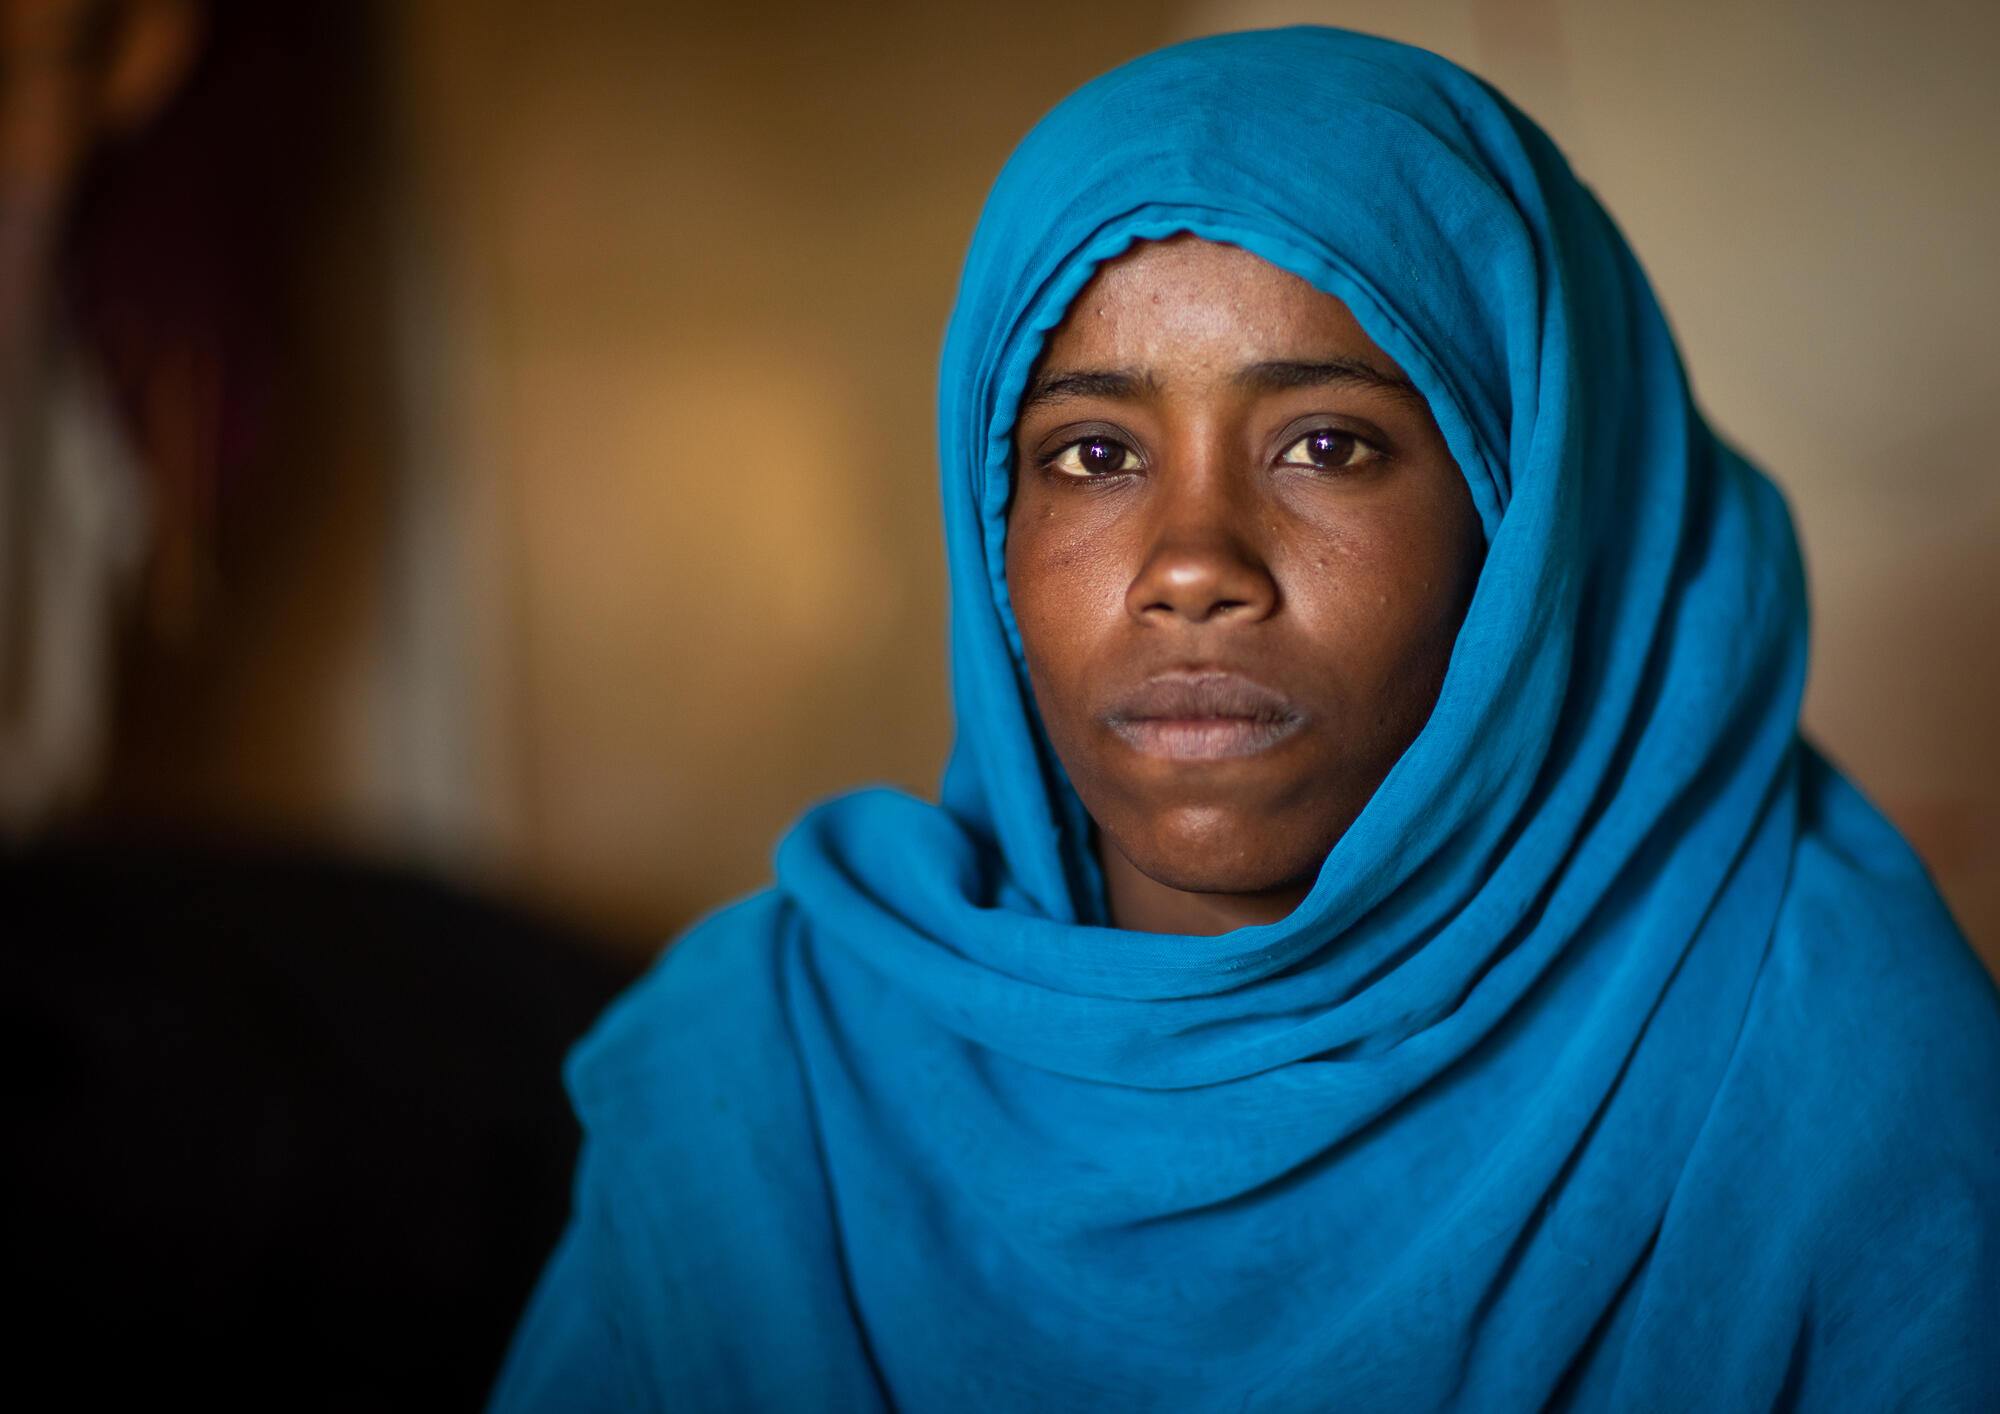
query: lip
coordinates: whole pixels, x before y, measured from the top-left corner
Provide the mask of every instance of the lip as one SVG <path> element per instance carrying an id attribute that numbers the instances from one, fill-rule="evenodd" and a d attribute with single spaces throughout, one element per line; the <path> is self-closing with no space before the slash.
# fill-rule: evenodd
<path id="1" fill-rule="evenodd" d="M 1128 745 L 1145 755 L 1184 761 L 1215 760 L 1252 755 L 1270 749 L 1300 730 L 1307 716 L 1282 694 L 1241 675 L 1223 670 L 1193 670 L 1157 674 L 1118 700 L 1104 716 L 1105 723 Z"/>

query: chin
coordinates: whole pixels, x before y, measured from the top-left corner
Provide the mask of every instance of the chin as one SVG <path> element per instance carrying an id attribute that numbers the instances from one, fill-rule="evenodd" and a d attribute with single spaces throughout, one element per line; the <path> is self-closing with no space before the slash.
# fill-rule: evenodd
<path id="1" fill-rule="evenodd" d="M 1286 841 L 1291 848 L 1280 850 L 1264 847 L 1262 841 L 1249 840 L 1239 833 L 1219 838 L 1205 830 L 1199 836 L 1149 840 L 1129 847 L 1121 841 L 1119 846 L 1133 866 L 1158 884 L 1187 893 L 1238 895 L 1263 894 L 1295 886 L 1316 872 L 1329 849 L 1297 851 L 1295 834 Z"/>

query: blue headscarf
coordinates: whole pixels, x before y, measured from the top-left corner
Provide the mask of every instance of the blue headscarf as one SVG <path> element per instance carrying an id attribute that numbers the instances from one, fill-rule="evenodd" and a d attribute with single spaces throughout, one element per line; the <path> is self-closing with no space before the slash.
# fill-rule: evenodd
<path id="1" fill-rule="evenodd" d="M 2000 1396 L 1991 1313 L 2000 1309 L 2000 1006 L 1904 844 L 1796 735 L 1807 620 L 1794 534 L 1779 494 L 1702 422 L 1650 288 L 1614 227 L 1539 130 L 1478 80 L 1426 52 L 1326 29 L 1203 39 L 1139 59 L 1078 91 L 1031 132 L 997 181 L 969 253 L 942 360 L 939 409 L 958 739 L 938 805 L 876 789 L 812 810 L 779 847 L 776 888 L 697 927 L 579 1051 L 570 1078 L 588 1137 L 573 1224 L 522 1329 L 496 1407 L 983 1410 L 1512 1409 L 1985 1407 Z M 1239 246 L 1337 296 L 1422 390 L 1471 489 L 1488 548 L 1436 709 L 1287 919 L 1214 937 L 1137 934 L 1108 927 L 1084 813 L 1039 730 L 1002 571 L 1014 412 L 1042 342 L 1098 266 L 1135 243 L 1182 232 Z"/>

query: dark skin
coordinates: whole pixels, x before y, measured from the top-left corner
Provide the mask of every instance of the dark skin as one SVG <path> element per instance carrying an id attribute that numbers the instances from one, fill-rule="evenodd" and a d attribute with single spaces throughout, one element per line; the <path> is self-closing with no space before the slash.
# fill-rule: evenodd
<path id="1" fill-rule="evenodd" d="M 1017 418 L 1005 569 L 1036 703 L 1052 744 L 1093 820 L 1113 924 L 1124 929 L 1205 935 L 1283 919 L 1308 894 L 1321 864 L 1430 716 L 1484 556 L 1479 520 L 1463 478 L 1423 398 L 1337 299 L 1239 249 L 1184 236 L 1142 244 L 1097 272 L 1049 339 Z"/>

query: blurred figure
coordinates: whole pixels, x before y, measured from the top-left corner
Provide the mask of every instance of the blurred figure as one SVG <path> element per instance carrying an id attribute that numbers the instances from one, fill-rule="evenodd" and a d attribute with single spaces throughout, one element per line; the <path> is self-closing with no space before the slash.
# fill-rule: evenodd
<path id="1" fill-rule="evenodd" d="M 78 179 L 95 149 L 143 128 L 181 86 L 196 51 L 203 15 L 195 0 L 5 0 L 0 5 L 0 830 L 18 837 L 81 800 L 94 782 L 104 751 L 114 624 L 132 587 L 152 525 L 146 485 L 106 389 L 58 294 L 65 236 Z"/>
<path id="2" fill-rule="evenodd" d="M 535 1269 L 562 1222 L 575 1137 L 557 1078 L 559 1057 L 624 978 L 560 926 L 356 853 L 340 841 L 327 730 L 350 690 L 386 523 L 381 275 L 367 234 L 380 219 L 368 5 L 178 0 L 0 0 L 0 883 L 0 1018 L 14 1125 L 4 1251 L 31 1309 L 16 1331 L 22 1382 L 62 1407 L 110 1407 L 177 1391 L 221 1407 L 430 1410 L 477 1407 Z"/>

